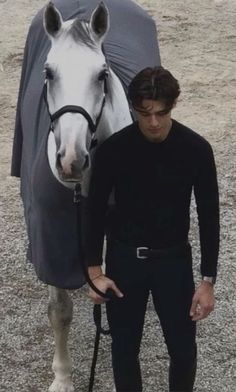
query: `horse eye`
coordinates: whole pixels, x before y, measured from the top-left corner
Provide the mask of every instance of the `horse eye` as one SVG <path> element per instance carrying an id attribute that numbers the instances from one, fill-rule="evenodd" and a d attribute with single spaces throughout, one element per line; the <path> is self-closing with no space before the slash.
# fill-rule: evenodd
<path id="1" fill-rule="evenodd" d="M 51 80 L 55 79 L 54 78 L 53 71 L 49 68 L 45 68 L 44 71 L 46 79 Z"/>
<path id="2" fill-rule="evenodd" d="M 106 70 L 104 70 L 99 74 L 98 79 L 100 81 L 104 81 L 108 76 L 108 71 Z"/>

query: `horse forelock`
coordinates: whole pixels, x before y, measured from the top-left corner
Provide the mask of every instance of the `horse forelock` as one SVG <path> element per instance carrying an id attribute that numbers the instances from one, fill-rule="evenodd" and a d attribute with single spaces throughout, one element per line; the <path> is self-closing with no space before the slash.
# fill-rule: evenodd
<path id="1" fill-rule="evenodd" d="M 97 47 L 96 43 L 92 37 L 87 23 L 78 19 L 75 19 L 75 20 L 71 25 L 68 31 L 68 34 L 73 38 L 75 42 L 79 42 L 95 50 Z"/>

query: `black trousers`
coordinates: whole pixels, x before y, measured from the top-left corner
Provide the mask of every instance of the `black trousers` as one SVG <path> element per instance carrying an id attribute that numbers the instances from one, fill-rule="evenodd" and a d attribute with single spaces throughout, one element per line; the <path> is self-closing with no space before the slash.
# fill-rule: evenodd
<path id="1" fill-rule="evenodd" d="M 132 249 L 116 242 L 108 243 L 106 259 L 106 275 L 113 279 L 125 296 L 121 299 L 117 299 L 107 302 L 107 316 L 112 338 L 112 361 L 114 377 L 117 392 L 137 392 L 142 391 L 142 380 L 139 361 L 139 353 L 144 323 L 145 312 L 149 294 L 151 293 L 155 309 L 159 318 L 170 358 L 169 375 L 169 391 L 175 391 L 188 392 L 192 391 L 196 372 L 196 323 L 192 321 L 189 315 L 194 289 L 191 249 L 189 245 L 178 254 L 152 259 L 138 259 Z"/>

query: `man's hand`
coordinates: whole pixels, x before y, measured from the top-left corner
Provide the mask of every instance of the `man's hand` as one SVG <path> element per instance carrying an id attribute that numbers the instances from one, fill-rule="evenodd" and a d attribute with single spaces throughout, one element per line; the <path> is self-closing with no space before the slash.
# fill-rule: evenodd
<path id="1" fill-rule="evenodd" d="M 214 293 L 214 289 L 213 284 L 210 283 L 203 280 L 197 288 L 193 297 L 190 311 L 190 315 L 193 321 L 197 321 L 205 318 L 213 311 L 215 302 Z"/>
<path id="2" fill-rule="evenodd" d="M 89 274 L 91 279 L 93 283 L 101 292 L 106 293 L 108 289 L 111 289 L 117 297 L 121 298 L 123 297 L 123 293 L 119 290 L 114 281 L 105 276 L 102 272 L 101 268 L 99 267 L 89 267 Z M 89 289 L 88 297 L 95 303 L 93 304 L 101 304 L 109 300 L 104 298 L 100 296 L 90 288 Z"/>

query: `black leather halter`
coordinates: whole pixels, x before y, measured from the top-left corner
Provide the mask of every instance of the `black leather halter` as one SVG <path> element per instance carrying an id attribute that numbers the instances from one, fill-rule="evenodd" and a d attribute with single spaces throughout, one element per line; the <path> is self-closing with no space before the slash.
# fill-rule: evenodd
<path id="1" fill-rule="evenodd" d="M 44 83 L 43 94 L 46 105 L 50 118 L 51 121 L 50 130 L 54 132 L 54 121 L 60 118 L 63 114 L 68 113 L 78 113 L 82 115 L 87 121 L 89 126 L 89 129 L 92 135 L 92 139 L 93 139 L 90 146 L 90 150 L 94 145 L 94 135 L 96 131 L 100 121 L 106 101 L 107 89 L 107 76 L 105 76 L 104 82 L 104 86 L 103 99 L 100 111 L 95 123 L 93 121 L 90 115 L 83 107 L 75 105 L 66 105 L 61 108 L 54 113 L 52 114 L 50 113 L 49 106 L 47 98 L 47 87 L 48 81 L 46 78 Z"/>

